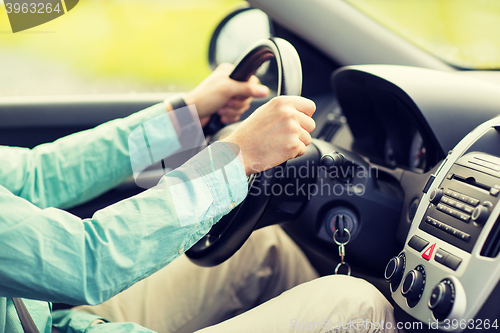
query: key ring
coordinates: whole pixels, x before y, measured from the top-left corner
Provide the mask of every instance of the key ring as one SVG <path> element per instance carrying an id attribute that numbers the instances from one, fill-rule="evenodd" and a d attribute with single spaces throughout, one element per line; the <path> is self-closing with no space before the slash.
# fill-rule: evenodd
<path id="1" fill-rule="evenodd" d="M 351 235 L 348 229 L 346 228 L 344 228 L 344 233 L 345 231 L 348 235 L 348 239 L 347 241 L 342 243 L 338 241 L 337 242 L 336 236 L 339 231 L 338 228 L 335 232 L 333 236 L 333 239 L 336 244 L 339 245 L 339 246 L 348 244 L 351 238 Z"/>
<path id="2" fill-rule="evenodd" d="M 339 246 L 339 255 L 341 259 L 340 263 L 338 263 L 334 271 L 335 275 L 338 275 L 338 271 L 342 266 L 346 266 L 347 268 L 347 276 L 351 276 L 351 268 L 349 264 L 345 262 L 344 257 L 345 259 L 345 245 L 349 243 L 351 236 L 350 231 L 346 228 L 342 229 L 348 234 L 348 238 L 347 241 L 343 242 L 339 242 L 336 238 L 336 236 L 339 230 L 337 229 L 334 234 L 333 237 L 334 242 Z"/>
<path id="3" fill-rule="evenodd" d="M 347 267 L 347 271 L 348 270 L 346 275 L 349 276 L 351 275 L 351 268 L 349 264 L 345 262 L 342 262 L 338 263 L 336 267 L 334 272 L 336 276 L 337 274 L 338 276 L 338 272 L 340 268 L 341 267 L 345 265 Z"/>

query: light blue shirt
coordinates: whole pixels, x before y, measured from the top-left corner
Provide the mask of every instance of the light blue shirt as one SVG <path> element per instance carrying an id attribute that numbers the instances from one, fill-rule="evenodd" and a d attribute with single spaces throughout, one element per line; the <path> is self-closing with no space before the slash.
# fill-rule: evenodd
<path id="1" fill-rule="evenodd" d="M 63 210 L 89 200 L 118 185 L 132 175 L 127 138 L 136 127 L 165 112 L 163 105 L 159 104 L 128 117 L 112 121 L 87 131 L 82 132 L 30 149 L 0 146 L 0 332 L 23 332 L 11 298 L 22 297 L 40 332 L 50 332 L 53 323 L 63 332 L 151 332 L 134 323 L 111 323 L 87 327 L 99 317 L 73 311 L 57 311 L 51 314 L 50 301 L 72 304 L 99 304 L 160 269 L 177 258 L 208 232 L 213 224 L 230 211 L 231 203 L 239 204 L 247 194 L 246 175 L 240 162 L 230 148 L 223 143 L 212 144 L 210 154 L 199 154 L 177 169 L 164 176 L 157 187 L 98 211 L 91 218 L 83 220 Z M 224 167 L 228 180 L 227 184 L 220 170 L 213 172 L 214 160 Z M 173 146 L 178 143 L 173 127 L 168 126 Z"/>

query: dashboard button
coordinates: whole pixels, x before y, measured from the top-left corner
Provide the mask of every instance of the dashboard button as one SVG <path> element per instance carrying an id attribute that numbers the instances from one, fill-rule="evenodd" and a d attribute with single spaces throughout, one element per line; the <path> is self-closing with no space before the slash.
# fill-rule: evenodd
<path id="1" fill-rule="evenodd" d="M 443 264 L 453 270 L 457 270 L 462 261 L 463 260 L 451 254 L 450 253 L 447 257 L 445 263 Z"/>
<path id="2" fill-rule="evenodd" d="M 467 205 L 464 205 L 463 211 L 469 214 L 473 214 L 472 213 L 474 209 L 474 208 Z"/>
<path id="3" fill-rule="evenodd" d="M 470 240 L 470 235 L 464 232 L 460 231 L 458 232 L 457 232 L 456 236 L 461 239 L 467 242 Z"/>
<path id="4" fill-rule="evenodd" d="M 437 225 L 438 221 L 428 216 L 426 219 L 426 221 L 427 223 L 437 227 Z"/>
<path id="5" fill-rule="evenodd" d="M 468 223 L 470 219 L 470 216 L 466 214 L 461 213 L 459 214 L 458 215 L 459 219 L 464 222 Z"/>
<path id="6" fill-rule="evenodd" d="M 437 209 L 441 211 L 445 211 L 446 210 L 446 206 L 442 204 L 438 204 L 437 207 Z"/>
<path id="7" fill-rule="evenodd" d="M 477 206 L 479 204 L 479 200 L 474 198 L 470 198 L 469 196 L 467 203 L 473 206 Z"/>
<path id="8" fill-rule="evenodd" d="M 414 235 L 410 240 L 407 245 L 419 252 L 420 252 L 430 243 L 418 236 Z"/>
<path id="9" fill-rule="evenodd" d="M 500 192 L 500 187 L 497 185 L 496 185 L 490 189 L 490 195 L 494 196 L 498 196 L 498 195 Z"/>
<path id="10" fill-rule="evenodd" d="M 461 232 L 460 231 L 452 227 L 449 227 L 447 231 L 448 234 L 455 236 L 457 236 L 457 233 Z"/>
<path id="11" fill-rule="evenodd" d="M 423 258 L 428 261 L 431 259 L 433 252 L 435 248 L 436 244 L 435 243 L 429 247 L 423 254 L 422 252 L 422 258 Z"/>
<path id="12" fill-rule="evenodd" d="M 441 201 L 442 203 L 437 204 L 437 210 L 438 210 L 449 215 L 454 217 L 464 222 L 468 223 L 470 219 L 470 216 L 466 214 L 462 211 L 457 210 L 450 207 L 449 206 L 455 207 L 465 211 L 465 207 L 468 207 L 467 211 L 473 212 L 475 210 L 474 209 L 455 200 L 444 197 L 443 197 Z M 443 203 L 445 203 L 450 206 L 443 205 Z M 475 209 L 478 210 L 481 206 L 480 206 Z"/>
<path id="13" fill-rule="evenodd" d="M 447 232 L 450 228 L 449 226 L 443 223 L 440 223 L 437 225 L 440 230 Z"/>
<path id="14" fill-rule="evenodd" d="M 436 251 L 435 258 L 434 256 L 435 261 L 453 270 L 455 270 L 458 268 L 462 261 L 462 259 L 440 248 Z"/>
<path id="15" fill-rule="evenodd" d="M 447 258 L 449 254 L 449 253 L 445 251 L 440 248 L 436 251 L 435 257 L 435 261 L 444 265 Z"/>
<path id="16" fill-rule="evenodd" d="M 460 219 L 460 215 L 463 213 L 457 210 L 453 210 L 452 214 L 449 214 L 458 219 Z"/>
<path id="17" fill-rule="evenodd" d="M 444 230 L 444 227 L 447 225 L 433 218 L 428 216 L 426 219 L 426 221 L 427 223 L 432 225 L 439 229 Z"/>

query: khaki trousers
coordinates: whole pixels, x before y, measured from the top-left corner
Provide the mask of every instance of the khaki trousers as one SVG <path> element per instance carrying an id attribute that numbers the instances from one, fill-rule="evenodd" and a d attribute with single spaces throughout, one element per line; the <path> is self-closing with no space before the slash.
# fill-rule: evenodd
<path id="1" fill-rule="evenodd" d="M 389 322 L 394 323 L 392 307 L 378 290 L 364 280 L 343 276 L 319 277 L 302 252 L 280 227 L 273 226 L 257 230 L 234 256 L 219 266 L 207 268 L 197 266 L 184 256 L 180 257 L 166 267 L 102 304 L 95 306 L 81 306 L 73 309 L 99 315 L 112 322 L 134 322 L 158 332 L 173 333 L 191 333 L 201 329 L 202 333 L 229 332 L 261 332 L 265 333 L 282 332 L 391 332 L 395 331 L 379 329 L 381 324 Z M 368 325 L 365 330 L 361 325 L 361 320 Z"/>

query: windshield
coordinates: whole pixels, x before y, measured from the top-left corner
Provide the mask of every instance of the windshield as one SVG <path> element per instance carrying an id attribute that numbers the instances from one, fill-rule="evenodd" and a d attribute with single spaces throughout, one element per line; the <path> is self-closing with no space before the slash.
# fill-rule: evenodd
<path id="1" fill-rule="evenodd" d="M 479 69 L 500 69 L 500 1 L 496 0 L 360 0 L 346 0 L 350 3 L 383 25 L 397 33 L 411 42 L 451 64 L 462 68 Z"/>

